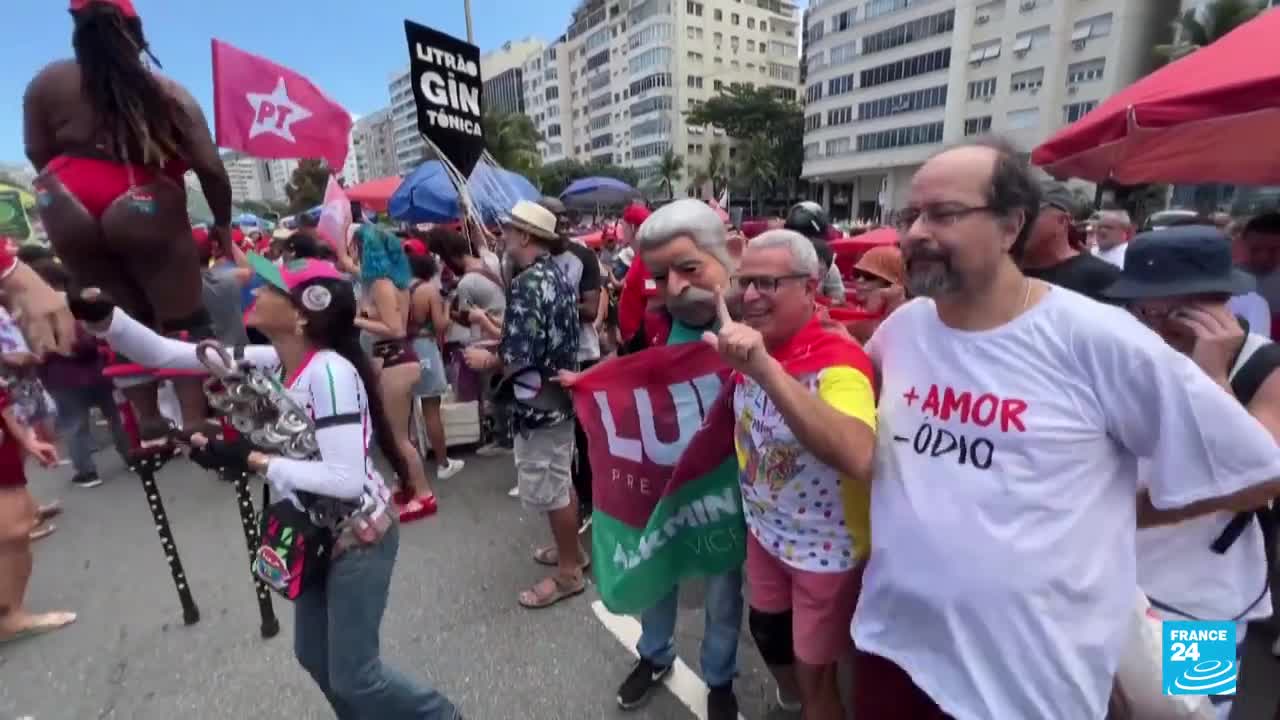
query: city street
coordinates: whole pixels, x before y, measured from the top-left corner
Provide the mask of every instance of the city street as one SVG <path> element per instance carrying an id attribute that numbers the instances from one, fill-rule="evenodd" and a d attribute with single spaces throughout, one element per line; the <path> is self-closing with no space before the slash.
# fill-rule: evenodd
<path id="1" fill-rule="evenodd" d="M 34 610 L 70 608 L 81 615 L 70 629 L 0 649 L 0 720 L 172 719 L 198 720 L 274 717 L 331 718 L 321 696 L 291 656 L 292 623 L 287 602 L 275 600 L 283 631 L 274 639 L 262 641 L 232 489 L 184 460 L 173 461 L 158 478 L 202 620 L 186 628 L 139 484 L 110 452 L 98 454 L 106 485 L 89 491 L 71 488 L 68 468 L 32 472 L 32 488 L 41 501 L 61 497 L 66 509 L 53 536 L 38 543 L 29 604 Z M 438 487 L 443 510 L 437 517 L 405 527 L 383 638 L 386 661 L 443 689 L 474 720 L 593 720 L 623 717 L 670 720 L 700 717 L 677 697 L 702 698 L 691 676 L 673 677 L 674 690 L 657 693 L 646 707 L 631 714 L 618 711 L 613 695 L 631 664 L 630 650 L 617 637 L 639 632 L 632 620 L 597 615 L 593 591 L 544 611 L 519 609 L 515 594 L 542 575 L 528 554 L 547 535 L 544 521 L 529 516 L 505 493 L 514 484 L 510 458 L 468 458 L 465 472 Z M 1280 686 L 1275 680 L 1280 666 L 1266 651 L 1271 636 L 1254 638 L 1245 666 L 1244 695 L 1234 718 L 1271 720 Z M 777 720 L 792 717 L 776 709 L 771 682 L 744 628 L 737 689 L 745 719 Z M 702 622 L 697 591 L 682 598 L 679 655 L 696 669 Z"/>

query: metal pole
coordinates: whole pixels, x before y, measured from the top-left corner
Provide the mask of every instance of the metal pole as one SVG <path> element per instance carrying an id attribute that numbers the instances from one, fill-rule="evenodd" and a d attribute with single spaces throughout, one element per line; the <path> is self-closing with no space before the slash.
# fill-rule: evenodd
<path id="1" fill-rule="evenodd" d="M 472 24 L 471 4 L 471 0 L 464 0 L 464 6 L 467 34 L 467 42 L 474 45 L 473 22 Z"/>

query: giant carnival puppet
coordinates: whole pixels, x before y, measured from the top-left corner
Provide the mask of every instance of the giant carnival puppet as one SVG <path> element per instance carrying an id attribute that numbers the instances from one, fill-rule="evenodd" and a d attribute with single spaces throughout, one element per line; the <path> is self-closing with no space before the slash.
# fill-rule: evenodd
<path id="1" fill-rule="evenodd" d="M 184 173 L 190 169 L 198 177 L 215 219 L 214 241 L 228 251 L 232 210 L 230 184 L 201 109 L 188 91 L 152 70 L 149 62 L 159 64 L 149 49 L 141 21 L 130 0 L 71 0 L 74 58 L 58 60 L 43 68 L 30 83 L 24 98 L 26 154 L 39 173 L 35 186 L 39 211 L 51 244 L 79 287 L 99 287 L 130 314 L 163 333 L 200 339 L 209 336 L 212 324 L 202 306 L 199 262 L 187 213 Z M 158 409 L 155 383 L 146 382 L 125 389 L 137 412 L 144 441 L 161 438 L 168 428 Z M 177 383 L 185 424 L 192 428 L 206 416 L 206 406 L 198 378 Z"/>

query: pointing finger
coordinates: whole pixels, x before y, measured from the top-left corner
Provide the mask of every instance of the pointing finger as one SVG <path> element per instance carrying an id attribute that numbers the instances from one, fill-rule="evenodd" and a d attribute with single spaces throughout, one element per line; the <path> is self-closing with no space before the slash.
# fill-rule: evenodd
<path id="1" fill-rule="evenodd" d="M 715 293 L 719 321 L 722 328 L 727 326 L 733 322 L 725 298 L 724 291 L 722 287 L 717 286 Z"/>
<path id="2" fill-rule="evenodd" d="M 713 349 L 719 351 L 719 339 L 716 333 L 705 331 L 702 335 L 702 340 Z"/>

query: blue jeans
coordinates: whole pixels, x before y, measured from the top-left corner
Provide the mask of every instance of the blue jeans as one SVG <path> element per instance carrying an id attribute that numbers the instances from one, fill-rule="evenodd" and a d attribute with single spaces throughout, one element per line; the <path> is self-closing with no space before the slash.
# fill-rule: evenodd
<path id="1" fill-rule="evenodd" d="M 97 473 L 93 455 L 96 449 L 90 417 L 90 408 L 97 407 L 108 422 L 116 450 L 127 465 L 131 442 L 123 427 L 118 408 L 113 398 L 111 386 L 103 384 L 75 388 L 53 389 L 49 391 L 57 406 L 55 430 L 65 442 L 76 474 Z"/>
<path id="2" fill-rule="evenodd" d="M 723 687 L 732 683 L 736 670 L 736 655 L 743 611 L 742 576 L 740 569 L 731 572 L 706 578 L 704 635 L 701 648 L 701 668 L 704 681 L 711 687 Z M 673 638 L 677 616 L 678 586 L 656 605 L 641 615 L 642 634 L 637 646 L 638 655 L 661 667 L 669 665 L 676 659 Z"/>
<path id="3" fill-rule="evenodd" d="M 385 609 L 393 566 L 398 550 L 398 523 L 394 523 L 378 544 L 350 548 L 333 563 L 324 588 L 306 591 L 295 603 L 295 654 L 300 664 L 311 674 L 340 720 L 454 720 L 461 717 L 458 711 L 443 695 L 428 687 L 416 684 L 384 665 L 379 656 L 379 627 Z"/>

